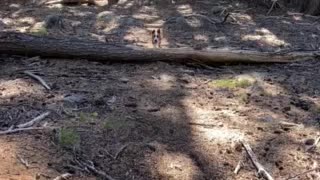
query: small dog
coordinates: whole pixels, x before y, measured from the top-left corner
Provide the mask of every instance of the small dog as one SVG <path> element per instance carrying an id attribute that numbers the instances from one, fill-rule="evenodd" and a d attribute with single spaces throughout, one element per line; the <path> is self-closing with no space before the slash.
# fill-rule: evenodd
<path id="1" fill-rule="evenodd" d="M 152 33 L 152 43 L 154 48 L 161 48 L 161 36 L 160 29 L 156 29 L 158 30 L 153 30 Z"/>

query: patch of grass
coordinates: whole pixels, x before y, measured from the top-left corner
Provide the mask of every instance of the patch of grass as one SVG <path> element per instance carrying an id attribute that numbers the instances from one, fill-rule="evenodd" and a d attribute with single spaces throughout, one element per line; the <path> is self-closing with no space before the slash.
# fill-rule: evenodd
<path id="1" fill-rule="evenodd" d="M 90 122 L 91 122 L 95 121 L 96 117 L 97 119 L 99 115 L 97 112 L 89 113 L 80 112 L 78 116 L 78 120 L 83 123 Z"/>
<path id="2" fill-rule="evenodd" d="M 109 130 L 113 130 L 117 131 L 121 129 L 126 129 L 131 127 L 132 125 L 132 123 L 131 122 L 119 119 L 115 118 L 117 119 L 109 119 L 104 122 L 104 129 Z"/>
<path id="3" fill-rule="evenodd" d="M 41 27 L 33 29 L 30 31 L 31 34 L 39 36 L 43 36 L 48 35 L 48 32 L 46 28 L 44 27 Z"/>
<path id="4" fill-rule="evenodd" d="M 210 86 L 220 88 L 234 89 L 235 88 L 244 88 L 248 87 L 252 85 L 252 82 L 248 81 L 250 80 L 243 79 L 237 80 L 239 79 L 222 79 L 218 80 L 215 80 L 209 83 Z"/>
<path id="5" fill-rule="evenodd" d="M 80 142 L 80 137 L 78 133 L 71 129 L 62 128 L 60 131 L 59 136 L 59 143 L 62 147 L 69 148 L 76 147 Z"/>

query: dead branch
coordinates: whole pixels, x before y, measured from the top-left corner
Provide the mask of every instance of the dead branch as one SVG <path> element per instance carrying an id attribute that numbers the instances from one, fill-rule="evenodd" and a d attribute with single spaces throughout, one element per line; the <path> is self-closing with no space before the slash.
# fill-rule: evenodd
<path id="1" fill-rule="evenodd" d="M 41 83 L 47 90 L 50 90 L 51 89 L 47 84 L 41 77 L 36 75 L 33 73 L 29 71 L 24 71 L 24 73 L 35 79 Z"/>
<path id="2" fill-rule="evenodd" d="M 51 112 L 46 112 L 38 116 L 30 121 L 23 124 L 20 124 L 16 126 L 19 128 L 24 128 L 33 126 L 34 124 L 42 120 L 51 114 L 49 113 Z"/>
<path id="3" fill-rule="evenodd" d="M 93 173 L 102 177 L 108 180 L 115 180 L 115 179 L 106 173 L 102 171 L 96 169 L 92 161 L 88 161 L 86 162 L 78 160 L 75 159 L 75 161 L 80 167 L 81 165 L 81 168 L 87 169 Z"/>
<path id="4" fill-rule="evenodd" d="M 184 15 L 184 17 L 200 17 L 208 21 L 213 24 L 219 23 L 210 18 L 206 16 L 199 14 L 187 14 L 189 15 Z"/>
<path id="5" fill-rule="evenodd" d="M 9 130 L 11 129 L 4 131 L 0 131 L 0 135 L 12 134 L 15 133 L 25 131 L 38 130 L 51 129 L 55 129 L 55 127 L 28 127 L 26 128 L 21 128 L 13 129 Z"/>
<path id="6" fill-rule="evenodd" d="M 249 144 L 244 141 L 241 141 L 241 142 L 247 153 L 252 162 L 256 168 L 258 172 L 259 175 L 268 180 L 274 180 L 273 178 L 265 169 L 259 162 L 256 156 L 252 150 Z"/>
<path id="7" fill-rule="evenodd" d="M 49 1 L 45 3 L 46 5 L 57 4 L 83 4 L 87 3 L 92 4 L 90 3 L 95 3 L 95 1 L 93 0 L 53 0 Z"/>
<path id="8" fill-rule="evenodd" d="M 66 174 L 63 174 L 59 176 L 58 176 L 52 180 L 67 180 L 68 179 L 73 175 L 69 173 L 64 173 Z"/>
<path id="9" fill-rule="evenodd" d="M 85 164 L 88 169 L 94 173 L 99 175 L 100 176 L 101 176 L 108 180 L 116 180 L 113 178 L 109 175 L 102 171 L 96 169 L 93 164 L 91 164 L 93 165 Z"/>

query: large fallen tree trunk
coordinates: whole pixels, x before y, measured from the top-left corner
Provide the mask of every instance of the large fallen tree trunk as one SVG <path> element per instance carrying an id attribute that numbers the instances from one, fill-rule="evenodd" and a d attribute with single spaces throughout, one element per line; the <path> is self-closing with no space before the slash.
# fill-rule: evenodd
<path id="1" fill-rule="evenodd" d="M 52 57 L 59 58 L 74 58 L 92 60 L 111 61 L 118 62 L 122 61 L 129 62 L 140 62 L 163 61 L 183 62 L 192 61 L 196 61 L 209 64 L 212 63 L 237 63 L 241 62 L 250 63 L 272 63 L 276 62 L 281 63 L 292 62 L 298 60 L 303 60 L 307 58 L 312 58 L 319 57 L 320 52 L 293 52 L 284 54 L 256 52 L 252 51 L 211 49 L 212 50 L 199 50 L 179 48 L 173 49 L 148 49 L 131 46 L 104 43 L 95 41 L 87 41 L 75 39 L 59 39 L 47 37 L 39 37 L 21 33 L 11 32 L 0 32 L 0 53 L 30 56 Z"/>

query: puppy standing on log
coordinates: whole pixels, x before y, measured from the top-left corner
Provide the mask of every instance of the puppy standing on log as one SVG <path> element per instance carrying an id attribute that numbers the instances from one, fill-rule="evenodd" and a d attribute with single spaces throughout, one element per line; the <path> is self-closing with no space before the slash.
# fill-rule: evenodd
<path id="1" fill-rule="evenodd" d="M 161 48 L 161 36 L 160 29 L 156 29 L 158 30 L 153 30 L 152 33 L 152 43 L 154 48 Z"/>

